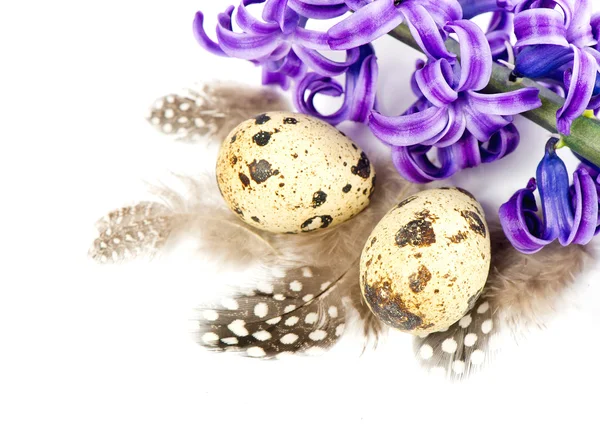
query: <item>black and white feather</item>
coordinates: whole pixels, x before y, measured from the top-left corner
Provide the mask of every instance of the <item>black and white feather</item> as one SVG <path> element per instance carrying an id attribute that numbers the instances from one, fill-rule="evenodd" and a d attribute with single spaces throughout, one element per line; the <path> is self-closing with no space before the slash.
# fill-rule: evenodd
<path id="1" fill-rule="evenodd" d="M 347 287 L 353 283 L 352 274 L 343 273 L 338 280 L 330 280 L 333 272 L 330 268 L 296 267 L 271 267 L 272 276 L 269 283 L 259 284 L 245 294 L 234 292 L 234 297 L 224 297 L 219 305 L 211 309 L 202 309 L 198 339 L 201 344 L 213 350 L 242 352 L 247 356 L 261 358 L 270 358 L 293 354 L 320 354 L 332 346 L 344 332 L 346 319 L 345 302 L 348 294 Z"/>

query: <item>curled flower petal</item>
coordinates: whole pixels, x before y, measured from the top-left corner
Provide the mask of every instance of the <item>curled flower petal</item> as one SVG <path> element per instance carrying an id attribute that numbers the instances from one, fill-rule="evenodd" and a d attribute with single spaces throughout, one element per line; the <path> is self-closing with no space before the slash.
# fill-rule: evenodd
<path id="1" fill-rule="evenodd" d="M 436 23 L 431 16 L 423 6 L 414 2 L 407 2 L 400 5 L 399 10 L 401 10 L 405 17 L 411 33 L 418 45 L 422 48 L 426 55 L 435 59 L 444 58 L 452 61 L 456 56 L 448 51 L 445 46 L 444 41 Z"/>
<path id="2" fill-rule="evenodd" d="M 298 85 L 295 91 L 295 99 L 298 108 L 304 109 L 308 113 L 323 119 L 334 125 L 346 120 L 366 123 L 371 112 L 375 105 L 378 70 L 377 61 L 371 46 L 367 45 L 360 48 L 360 57 L 349 69 L 346 74 L 345 91 L 339 83 L 331 78 L 312 73 L 305 76 Z M 344 94 L 344 102 L 338 111 L 330 115 L 323 115 L 314 107 L 314 98 L 319 94 L 338 96 Z M 308 98 L 305 97 L 308 90 Z"/>
<path id="3" fill-rule="evenodd" d="M 468 96 L 469 105 L 476 110 L 485 114 L 494 115 L 516 115 L 541 106 L 542 104 L 539 95 L 539 90 L 533 87 L 529 87 L 509 92 L 490 94 L 485 94 L 469 91 Z"/>
<path id="4" fill-rule="evenodd" d="M 361 8 L 351 15 L 335 25 L 328 31 L 329 41 L 331 49 L 348 49 L 368 44 L 387 33 L 403 22 L 403 16 L 395 5 L 393 0 L 377 0 Z"/>
<path id="5" fill-rule="evenodd" d="M 427 64 L 415 72 L 414 78 L 421 93 L 436 107 L 442 107 L 453 102 L 458 98 L 458 94 L 451 86 L 453 74 L 450 64 L 446 60 L 442 59 Z"/>
<path id="6" fill-rule="evenodd" d="M 505 203 L 499 208 L 499 214 L 501 225 L 506 236 L 513 246 L 519 251 L 526 254 L 531 254 L 537 252 L 554 240 L 542 238 L 543 225 L 537 214 L 537 205 L 535 199 L 534 193 L 536 189 L 536 181 L 532 178 L 524 189 L 519 190 Z"/>
<path id="7" fill-rule="evenodd" d="M 565 245 L 570 243 L 583 244 L 589 243 L 598 231 L 599 210 L 597 188 L 592 178 L 586 169 L 577 169 L 574 174 L 574 183 L 573 181 L 574 194 L 571 200 L 571 204 L 575 211 L 572 230 L 570 235 Z"/>
<path id="8" fill-rule="evenodd" d="M 200 45 L 206 50 L 216 55 L 223 56 L 227 56 L 224 51 L 220 48 L 218 44 L 210 39 L 204 30 L 203 20 L 204 22 L 204 16 L 202 12 L 198 11 L 195 16 L 193 24 L 193 30 L 194 36 Z"/>
<path id="9" fill-rule="evenodd" d="M 493 162 L 506 156 L 516 150 L 520 140 L 520 135 L 516 127 L 511 123 L 499 130 L 492 136 L 488 142 L 480 144 L 480 155 L 483 163 L 488 163 Z"/>
<path id="10" fill-rule="evenodd" d="M 329 77 L 324 77 L 313 72 L 307 74 L 296 84 L 294 94 L 293 93 L 295 107 L 302 113 L 318 117 L 333 125 L 337 125 L 345 119 L 347 110 L 343 107 L 332 115 L 325 115 L 318 111 L 314 104 L 314 100 L 318 94 L 322 94 L 335 97 L 340 96 L 344 93 L 343 87 L 336 81 Z M 308 97 L 305 96 L 308 91 Z"/>
<path id="11" fill-rule="evenodd" d="M 492 70 L 492 58 L 489 44 L 482 30 L 475 24 L 467 20 L 458 20 L 446 26 L 446 29 L 457 34 L 460 44 L 461 68 L 461 76 L 457 91 L 472 90 L 479 90 L 485 87 L 489 82 Z"/>
<path id="12" fill-rule="evenodd" d="M 515 47 L 540 44 L 547 44 L 565 46 L 569 44 L 566 37 L 566 30 L 563 17 L 557 10 L 543 8 L 545 9 L 533 9 L 521 12 L 516 15 L 514 21 L 514 31 L 517 37 L 517 42 Z"/>
<path id="13" fill-rule="evenodd" d="M 307 49 L 299 45 L 295 45 L 294 50 L 299 58 L 309 67 L 319 74 L 327 76 L 337 76 L 343 74 L 347 70 L 349 66 L 355 63 L 358 59 L 360 52 L 358 48 L 352 49 L 347 51 L 347 59 L 343 62 L 337 62 L 327 58 L 315 50 Z"/>
<path id="14" fill-rule="evenodd" d="M 369 125 L 372 132 L 375 136 L 384 142 L 391 145 L 413 145 L 418 144 L 439 134 L 446 126 L 448 119 L 448 109 L 432 107 L 420 112 L 408 115 L 403 115 L 392 117 L 382 115 L 377 112 L 372 113 L 369 119 Z"/>
<path id="15" fill-rule="evenodd" d="M 449 147 L 442 150 L 444 153 L 438 157 L 441 166 L 436 165 L 427 157 L 427 153 L 434 147 L 418 145 L 409 147 L 392 147 L 392 160 L 400 175 L 406 180 L 417 183 L 428 183 L 434 181 L 448 178 L 454 174 L 459 170 L 458 164 L 454 157 L 455 152 L 453 148 Z"/>
<path id="16" fill-rule="evenodd" d="M 574 56 L 573 69 L 566 99 L 564 105 L 557 111 L 557 128 L 561 134 L 569 135 L 572 122 L 585 111 L 592 96 L 595 85 L 596 75 L 598 71 L 598 64 L 595 59 L 591 54 L 584 50 L 571 46 Z"/>
<path id="17" fill-rule="evenodd" d="M 280 40 L 270 35 L 239 33 L 233 32 L 231 24 L 231 18 L 233 11 L 233 7 L 229 7 L 225 13 L 219 14 L 218 18 L 217 35 L 220 48 L 228 55 L 237 58 L 252 60 L 260 59 L 266 57 L 278 48 L 280 44 Z"/>
<path id="18" fill-rule="evenodd" d="M 272 34 L 279 31 L 279 26 L 275 23 L 266 23 L 256 18 L 247 10 L 246 6 L 253 4 L 264 3 L 265 0 L 243 0 L 238 7 L 235 18 L 237 23 L 241 30 L 247 33 L 258 34 Z"/>

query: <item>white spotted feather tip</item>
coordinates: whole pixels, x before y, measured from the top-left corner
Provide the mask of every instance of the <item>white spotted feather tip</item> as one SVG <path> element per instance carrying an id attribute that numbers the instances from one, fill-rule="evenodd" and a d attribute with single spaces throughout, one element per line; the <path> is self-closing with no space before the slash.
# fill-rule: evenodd
<path id="1" fill-rule="evenodd" d="M 483 292 L 471 311 L 445 331 L 414 338 L 414 348 L 417 359 L 424 368 L 433 372 L 443 372 L 445 376 L 453 380 L 461 380 L 476 372 L 494 359 L 499 349 L 499 340 L 505 343 L 504 335 L 515 338 L 534 328 L 544 327 L 561 308 L 561 303 L 568 299 L 568 288 L 583 270 L 588 254 L 585 248 L 578 245 L 563 247 L 555 243 L 534 254 L 528 255 L 520 253 L 511 245 L 498 225 L 490 224 L 492 247 L 492 262 L 487 282 Z"/>
<path id="2" fill-rule="evenodd" d="M 158 98 L 150 109 L 147 119 L 157 130 L 180 141 L 192 142 L 207 141 L 224 137 L 236 126 L 245 120 L 257 115 L 268 111 L 289 110 L 289 106 L 283 95 L 271 88 L 214 82 L 205 84 L 196 89 L 186 89 L 182 94 L 171 94 Z"/>

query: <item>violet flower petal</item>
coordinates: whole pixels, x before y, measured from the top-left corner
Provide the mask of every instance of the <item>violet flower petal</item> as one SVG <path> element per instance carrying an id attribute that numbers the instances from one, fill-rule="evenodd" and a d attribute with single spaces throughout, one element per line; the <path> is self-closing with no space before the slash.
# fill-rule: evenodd
<path id="1" fill-rule="evenodd" d="M 593 56 L 584 50 L 571 46 L 574 56 L 572 75 L 565 103 L 557 112 L 557 128 L 561 134 L 569 135 L 571 123 L 585 111 L 592 96 L 595 84 L 596 74 L 598 71 L 598 64 Z M 589 78 L 593 78 L 592 82 Z"/>
<path id="2" fill-rule="evenodd" d="M 370 115 L 369 122 L 370 129 L 375 136 L 387 144 L 399 146 L 419 144 L 428 139 L 432 138 L 441 132 L 446 126 L 448 119 L 448 110 L 443 108 L 432 107 L 420 112 L 408 115 L 403 115 L 392 117 L 382 115 L 375 111 Z"/>
<path id="3" fill-rule="evenodd" d="M 592 8 L 591 0 L 579 0 L 576 2 L 577 6 L 577 12 L 573 17 L 567 30 L 567 40 L 572 44 L 578 47 L 582 47 L 591 46 L 597 43 L 594 37 L 591 24 Z"/>
<path id="4" fill-rule="evenodd" d="M 269 71 L 276 72 L 291 78 L 298 78 L 304 74 L 306 70 L 306 66 L 297 56 L 293 50 L 290 50 L 287 56 L 282 59 L 267 62 L 266 65 Z"/>
<path id="5" fill-rule="evenodd" d="M 290 86 L 291 81 L 289 77 L 279 72 L 270 71 L 265 67 L 263 67 L 262 74 L 262 85 L 276 85 L 280 86 L 284 90 L 288 90 Z"/>
<path id="6" fill-rule="evenodd" d="M 273 22 L 277 23 L 284 34 L 290 34 L 296 27 L 299 21 L 299 17 L 297 13 L 287 6 L 288 0 L 266 0 L 262 16 L 266 22 Z"/>
<path id="7" fill-rule="evenodd" d="M 484 114 L 495 115 L 515 115 L 540 107 L 542 103 L 539 97 L 539 89 L 530 87 L 513 91 L 493 94 L 484 94 L 471 91 L 467 91 L 469 105 L 474 109 Z"/>
<path id="8" fill-rule="evenodd" d="M 575 212 L 571 234 L 564 245 L 574 243 L 584 245 L 590 242 L 595 235 L 597 231 L 599 209 L 597 189 L 594 180 L 585 169 L 577 169 L 573 175 L 574 179 L 573 186 L 574 190 L 574 194 L 571 200 L 571 204 Z"/>
<path id="9" fill-rule="evenodd" d="M 505 116 L 482 113 L 472 107 L 468 104 L 464 104 L 462 107 L 465 117 L 467 130 L 475 136 L 479 141 L 484 142 L 488 141 L 493 134 L 510 123 L 512 122 L 512 116 Z"/>
<path id="10" fill-rule="evenodd" d="M 330 28 L 328 32 L 330 48 L 335 49 L 348 49 L 368 44 L 387 33 L 403 22 L 403 16 L 394 4 L 394 0 L 376 0 L 360 9 L 345 19 Z"/>
<path id="11" fill-rule="evenodd" d="M 351 91 L 347 85 L 346 92 L 346 96 L 351 95 L 351 99 L 350 110 L 348 116 L 350 120 L 367 124 L 369 115 L 375 106 L 377 88 L 378 68 L 377 59 L 375 55 L 369 55 L 362 62 L 356 83 Z M 347 76 L 352 75 L 348 71 Z"/>
<path id="12" fill-rule="evenodd" d="M 313 30 L 309 30 L 302 27 L 298 27 L 295 31 L 293 37 L 293 41 L 298 44 L 308 49 L 321 50 L 329 50 L 328 36 L 326 32 L 322 32 Z"/>
<path id="13" fill-rule="evenodd" d="M 533 9 L 521 12 L 515 15 L 514 22 L 514 31 L 517 38 L 516 48 L 529 45 L 546 44 L 565 46 L 569 44 L 566 38 L 566 29 L 564 23 L 563 17 L 557 10 L 545 9 Z"/>
<path id="14" fill-rule="evenodd" d="M 442 107 L 453 102 L 458 98 L 458 93 L 448 84 L 452 81 L 453 73 L 450 64 L 444 59 L 431 61 L 415 72 L 414 77 L 416 84 L 423 95 L 436 107 Z"/>
<path id="15" fill-rule="evenodd" d="M 505 203 L 499 208 L 499 214 L 501 225 L 506 236 L 513 246 L 519 251 L 526 254 L 531 254 L 537 252 L 554 240 L 541 237 L 543 229 L 543 225 L 537 214 L 537 205 L 535 199 L 534 192 L 536 188 L 536 181 L 532 178 L 524 189 L 519 190 Z"/>
<path id="16" fill-rule="evenodd" d="M 480 144 L 480 155 L 483 163 L 490 163 L 500 159 L 515 151 L 520 141 L 520 135 L 515 125 L 511 123 L 494 133 L 488 142 Z"/>
<path id="17" fill-rule="evenodd" d="M 220 48 L 219 44 L 211 40 L 206 33 L 204 29 L 203 20 L 204 22 L 204 16 L 202 12 L 198 11 L 195 16 L 193 23 L 193 33 L 195 38 L 200 45 L 207 51 L 216 55 L 223 56 L 227 56 L 227 54 Z"/>
<path id="18" fill-rule="evenodd" d="M 497 0 L 458 0 L 461 6 L 463 11 L 463 19 L 470 19 L 478 15 L 489 12 L 495 11 L 498 9 Z"/>
<path id="19" fill-rule="evenodd" d="M 337 111 L 330 115 L 325 115 L 318 111 L 314 104 L 314 100 L 318 94 L 322 94 L 335 97 L 340 96 L 344 93 L 343 87 L 336 81 L 329 77 L 324 77 L 316 73 L 312 72 L 305 75 L 295 86 L 293 95 L 295 107 L 302 113 L 320 118 L 332 125 L 337 125 L 346 119 L 348 111 L 344 106 Z M 306 98 L 306 92 L 310 93 Z"/>
<path id="20" fill-rule="evenodd" d="M 345 3 L 337 1 L 337 3 L 316 5 L 302 0 L 288 0 L 289 7 L 299 14 L 304 17 L 315 19 L 324 20 L 338 17 L 349 11 L 348 7 Z"/>
<path id="21" fill-rule="evenodd" d="M 392 147 L 392 160 L 400 175 L 405 179 L 412 182 L 424 184 L 434 181 L 448 178 L 460 170 L 458 163 L 455 158 L 456 151 L 451 147 L 440 149 L 438 157 L 441 166 L 434 165 L 427 156 L 427 152 L 434 147 L 417 145 L 409 147 Z"/>
<path id="22" fill-rule="evenodd" d="M 460 80 L 457 91 L 474 90 L 479 90 L 487 86 L 491 77 L 492 67 L 492 57 L 490 47 L 484 33 L 476 24 L 466 20 L 458 20 L 446 26 L 446 30 L 457 33 L 460 44 L 461 72 Z"/>
<path id="23" fill-rule="evenodd" d="M 351 49 L 347 51 L 347 59 L 343 62 L 338 62 L 328 59 L 317 51 L 305 48 L 299 45 L 294 45 L 294 50 L 297 56 L 310 68 L 321 75 L 328 76 L 337 76 L 343 74 L 347 70 L 349 66 L 355 63 L 358 59 L 360 52 L 358 48 Z"/>
<path id="24" fill-rule="evenodd" d="M 272 34 L 279 31 L 279 26 L 274 23 L 266 23 L 256 18 L 247 10 L 246 6 L 253 4 L 257 4 L 264 3 L 265 0 L 243 0 L 238 7 L 236 13 L 235 18 L 236 22 L 243 32 L 254 34 Z"/>
<path id="25" fill-rule="evenodd" d="M 416 42 L 423 50 L 425 54 L 432 58 L 438 59 L 442 58 L 450 60 L 454 60 L 456 56 L 448 51 L 445 46 L 443 38 L 437 25 L 429 13 L 422 5 L 410 1 L 400 5 L 399 9 L 404 15 L 411 33 Z"/>
<path id="26" fill-rule="evenodd" d="M 252 60 L 260 59 L 266 57 L 278 48 L 280 41 L 272 35 L 254 35 L 250 34 L 233 32 L 231 25 L 231 18 L 233 11 L 233 7 L 229 7 L 225 13 L 219 14 L 218 18 L 217 35 L 220 48 L 228 55 L 237 58 Z"/>
<path id="27" fill-rule="evenodd" d="M 442 28 L 446 23 L 455 21 L 463 18 L 463 10 L 458 0 L 415 0 L 426 9 L 436 23 Z"/>
<path id="28" fill-rule="evenodd" d="M 466 127 L 466 119 L 460 106 L 453 105 L 447 107 L 449 116 L 447 126 L 437 139 L 425 141 L 423 144 L 431 144 L 437 147 L 448 147 L 458 142 L 460 138 L 464 135 Z"/>
<path id="29" fill-rule="evenodd" d="M 517 53 L 515 73 L 516 75 L 535 79 L 548 76 L 562 66 L 572 61 L 574 57 L 573 52 L 570 47 L 566 47 L 553 45 L 537 45 L 533 46 L 525 47 Z"/>
<path id="30" fill-rule="evenodd" d="M 571 211 L 569 193 L 569 176 L 565 164 L 556 153 L 553 146 L 547 148 L 545 156 L 539 164 L 537 170 L 537 178 L 542 206 L 544 224 L 544 228 L 542 236 L 544 239 L 551 240 L 558 238 L 560 243 L 564 245 L 568 243 L 568 239 L 573 226 L 573 215 Z"/>

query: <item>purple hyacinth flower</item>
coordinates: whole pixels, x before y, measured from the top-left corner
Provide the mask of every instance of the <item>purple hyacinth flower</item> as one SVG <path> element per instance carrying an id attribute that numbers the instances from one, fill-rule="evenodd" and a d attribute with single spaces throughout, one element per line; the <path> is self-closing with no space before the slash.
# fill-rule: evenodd
<path id="1" fill-rule="evenodd" d="M 371 45 L 365 45 L 360 48 L 360 58 L 346 71 L 345 87 L 331 77 L 325 77 L 313 72 L 306 74 L 296 85 L 294 93 L 294 100 L 296 108 L 301 112 L 318 117 L 335 126 L 344 121 L 352 121 L 366 123 L 371 112 L 375 106 L 378 72 L 377 60 Z M 320 94 L 337 97 L 344 94 L 344 101 L 339 110 L 330 115 L 324 115 L 315 108 L 314 99 Z"/>
<path id="2" fill-rule="evenodd" d="M 487 85 L 491 76 L 492 64 L 491 50 L 484 34 L 476 24 L 466 20 L 460 20 L 446 26 L 448 32 L 455 32 L 461 44 L 461 63 L 455 63 L 453 67 L 446 59 L 430 61 L 415 72 L 415 86 L 421 98 L 417 109 L 400 116 L 391 117 L 372 112 L 369 124 L 372 132 L 382 141 L 392 146 L 404 146 L 431 145 L 439 147 L 448 147 L 456 143 L 467 133 L 473 135 L 478 142 L 487 142 L 494 133 L 511 123 L 514 115 L 539 107 L 541 103 L 538 97 L 538 90 L 534 88 L 526 88 L 506 93 L 492 94 L 476 93 Z"/>
<path id="3" fill-rule="evenodd" d="M 330 46 L 334 49 L 348 49 L 361 46 L 370 43 L 389 32 L 404 21 L 406 21 L 414 38 L 427 55 L 434 58 L 454 59 L 454 55 L 448 52 L 444 45 L 445 34 L 440 30 L 446 23 L 462 18 L 462 10 L 457 0 L 376 0 L 361 7 L 354 13 L 331 28 L 328 32 Z"/>
<path id="4" fill-rule="evenodd" d="M 517 191 L 499 210 L 501 224 L 507 237 L 516 249 L 526 254 L 535 253 L 550 243 L 558 239 L 559 243 L 564 246 L 571 244 L 587 244 L 599 230 L 598 213 L 598 181 L 593 178 L 586 167 L 579 167 L 573 174 L 573 185 L 569 187 L 569 176 L 565 165 L 555 152 L 555 144 L 557 140 L 553 139 L 548 142 L 545 154 L 537 169 L 537 181 L 532 178 L 526 188 Z M 542 218 L 539 214 L 534 192 L 539 187 L 542 209 Z"/>
<path id="5" fill-rule="evenodd" d="M 268 0 L 263 11 L 263 21 L 256 18 L 249 13 L 246 7 L 251 4 L 265 3 L 265 0 L 242 0 L 237 9 L 232 6 L 218 16 L 217 33 L 217 42 L 212 41 L 203 29 L 203 13 L 197 12 L 194 24 L 194 34 L 198 42 L 206 49 L 214 54 L 249 60 L 266 67 L 268 71 L 283 74 L 293 72 L 299 76 L 304 73 L 297 64 L 300 62 L 321 75 L 334 76 L 342 74 L 358 59 L 359 49 L 346 50 L 346 60 L 341 62 L 334 61 L 322 55 L 319 51 L 329 49 L 326 33 L 305 29 L 306 17 L 302 17 L 289 6 L 287 0 Z M 234 10 L 236 23 L 241 29 L 242 33 L 234 32 L 232 25 Z"/>
<path id="6" fill-rule="evenodd" d="M 600 53 L 593 47 L 597 45 L 597 21 L 592 27 L 591 0 L 557 0 L 550 3 L 560 8 L 548 7 L 549 3 L 526 0 L 514 5 L 515 15 L 514 31 L 517 37 L 516 46 L 519 50 L 516 60 L 515 75 L 545 80 L 560 85 L 566 92 L 565 104 L 557 111 L 557 128 L 561 133 L 569 135 L 572 122 L 588 108 L 600 107 L 600 99 L 592 99 L 593 96 L 600 94 Z"/>

